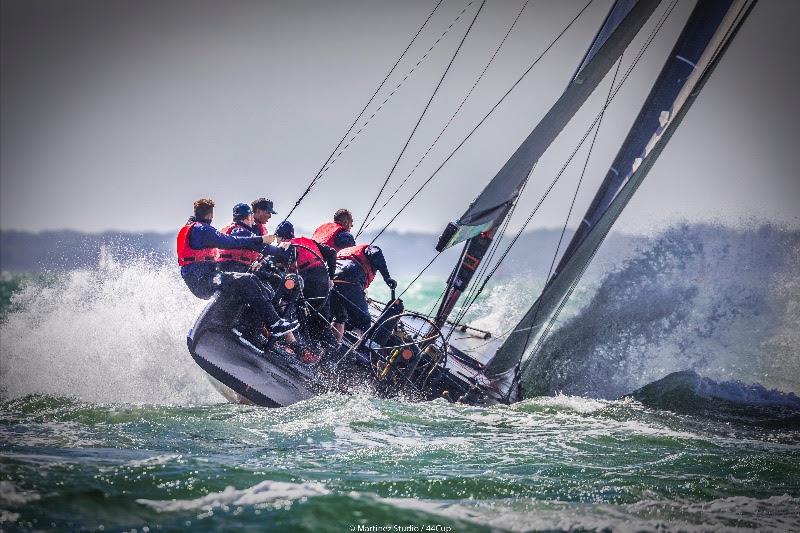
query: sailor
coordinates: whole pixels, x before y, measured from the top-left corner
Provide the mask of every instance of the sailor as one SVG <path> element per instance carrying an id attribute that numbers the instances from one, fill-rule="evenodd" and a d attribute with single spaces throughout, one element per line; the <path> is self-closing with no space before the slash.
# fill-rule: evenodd
<path id="1" fill-rule="evenodd" d="M 278 315 L 272 303 L 275 291 L 251 273 L 227 272 L 218 272 L 216 259 L 218 250 L 259 250 L 269 243 L 270 236 L 241 236 L 225 235 L 211 226 L 214 204 L 212 200 L 203 198 L 194 202 L 194 214 L 181 229 L 177 236 L 177 254 L 183 280 L 195 296 L 202 299 L 209 299 L 216 290 L 229 291 L 235 294 L 235 298 L 250 305 L 257 314 L 261 323 L 268 324 L 272 335 L 281 336 L 298 328 L 298 322 L 283 319 Z"/>
<path id="2" fill-rule="evenodd" d="M 267 229 L 266 224 L 270 219 L 272 214 L 278 214 L 274 209 L 273 202 L 270 200 L 262 197 L 251 202 L 254 220 L 255 223 L 252 228 L 254 233 L 257 235 L 263 235 L 267 234 Z"/>
<path id="3" fill-rule="evenodd" d="M 312 235 L 312 239 L 320 243 L 333 248 L 338 252 L 341 249 L 354 245 L 354 239 L 350 232 L 353 226 L 353 219 L 352 214 L 348 209 L 342 208 L 335 212 L 333 221 L 324 223 L 317 228 Z M 352 240 L 353 244 L 349 244 Z"/>
<path id="4" fill-rule="evenodd" d="M 220 270 L 231 272 L 247 272 L 252 264 L 260 258 L 262 250 L 240 249 L 219 249 L 217 255 L 217 262 Z M 219 231 L 223 234 L 238 237 L 263 237 L 267 232 L 257 234 L 254 219 L 250 205 L 239 203 L 233 207 L 233 222 L 225 226 Z"/>
<path id="5" fill-rule="evenodd" d="M 303 279 L 303 296 L 318 314 L 313 321 L 317 333 L 322 333 L 327 329 L 329 320 L 329 311 L 328 298 L 332 283 L 331 279 L 335 275 L 337 266 L 337 254 L 335 250 L 310 238 L 302 236 L 296 238 L 292 223 L 287 220 L 280 223 L 275 230 L 275 236 L 279 246 L 284 245 L 293 245 L 296 254 L 296 258 L 293 266 Z"/>
<path id="6" fill-rule="evenodd" d="M 339 265 L 333 280 L 334 288 L 331 294 L 331 307 L 333 315 L 333 326 L 336 331 L 337 342 L 341 342 L 346 322 L 355 335 L 361 335 L 370 325 L 370 318 L 365 292 L 375 277 L 376 272 L 380 272 L 387 286 L 393 291 L 398 283 L 390 277 L 384 255 L 379 247 L 365 244 L 343 248 L 337 254 Z"/>

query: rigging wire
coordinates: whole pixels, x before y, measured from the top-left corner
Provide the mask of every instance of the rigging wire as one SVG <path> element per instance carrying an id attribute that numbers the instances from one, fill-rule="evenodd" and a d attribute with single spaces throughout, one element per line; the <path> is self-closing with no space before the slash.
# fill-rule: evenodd
<path id="1" fill-rule="evenodd" d="M 467 135 L 455 148 L 432 174 L 415 192 L 400 209 L 378 233 L 372 240 L 370 244 L 374 243 L 430 182 L 446 164 L 489 117 L 501 104 L 505 99 L 519 84 L 544 56 L 560 39 L 587 9 L 594 0 L 589 0 L 579 12 L 575 16 L 516 81 L 511 87 L 493 106 L 489 111 L 472 129 Z"/>
<path id="2" fill-rule="evenodd" d="M 598 246 L 592 253 L 589 259 L 581 270 L 578 276 L 574 279 L 561 302 L 559 304 L 555 311 L 548 321 L 537 341 L 532 352 L 538 352 L 552 330 L 558 317 L 576 288 L 583 274 L 599 249 Z M 678 1 L 676 0 L 672 4 L 668 9 L 665 18 L 669 16 Z M 531 330 L 529 328 L 524 351 L 527 351 L 527 347 L 530 340 Z M 531 359 L 529 359 L 524 367 L 527 368 L 530 363 Z M 518 364 L 518 371 L 520 371 L 521 360 Z"/>
<path id="3" fill-rule="evenodd" d="M 342 144 L 364 114 L 411 47 L 438 9 L 444 0 L 438 0 L 435 6 L 391 68 L 375 90 L 372 95 L 353 121 L 339 141 L 296 202 L 286 217 L 287 219 L 301 203 L 321 177 L 334 157 L 338 157 L 344 150 L 336 154 Z M 408 72 L 400 83 L 395 88 L 390 95 L 397 91 L 402 83 L 408 78 L 416 67 L 420 65 L 425 58 L 442 39 L 467 8 L 464 9 L 439 38 L 434 43 L 431 47 L 417 62 L 412 70 Z M 371 118 L 375 116 L 374 112 L 369 118 L 356 133 L 357 136 L 366 126 Z M 355 134 L 348 142 L 348 146 L 355 138 Z M 388 97 L 381 105 L 382 106 L 388 101 Z"/>
<path id="4" fill-rule="evenodd" d="M 367 218 L 376 204 L 398 165 L 435 97 L 443 83 L 445 78 L 453 65 L 457 56 L 485 5 L 486 0 L 483 0 L 471 22 L 458 45 L 434 90 L 424 108 L 396 159 L 366 215 L 356 235 L 357 238 L 361 233 Z"/>
<path id="5" fill-rule="evenodd" d="M 476 0 L 468 0 L 466 5 L 439 37 L 411 68 L 377 107 L 350 139 L 344 147 L 337 153 L 335 157 L 322 171 L 323 174 L 328 171 L 338 159 L 349 147 L 361 132 L 367 127 L 369 123 L 381 110 L 385 105 L 428 56 L 433 49 L 439 44 L 472 5 Z"/>
<path id="6" fill-rule="evenodd" d="M 416 276 L 397 297 L 398 298 L 402 297 L 410 288 L 424 273 L 434 262 L 438 259 L 442 252 L 437 252 L 424 268 L 419 272 Z"/>
<path id="7" fill-rule="evenodd" d="M 487 269 L 500 245 L 513 215 L 517 207 L 523 191 L 528 181 L 523 184 L 517 197 L 514 201 L 513 205 L 505 219 L 501 228 L 492 244 L 487 257 L 483 260 L 475 282 L 471 284 L 470 290 L 465 299 L 465 302 L 474 302 L 477 297 L 476 291 L 486 273 Z M 459 324 L 465 317 L 472 303 L 461 306 L 453 322 Z M 535 164 L 528 176 L 528 179 L 535 168 Z"/>
<path id="8" fill-rule="evenodd" d="M 421 165 L 438 142 L 471 96 L 498 54 L 516 25 L 527 6 L 530 0 L 525 1 L 499 44 L 466 95 L 461 101 L 442 129 L 428 147 L 416 164 L 402 181 L 389 196 L 383 204 L 370 219 L 370 215 L 384 189 L 388 180 L 384 184 L 376 197 L 355 237 L 358 237 L 371 223 L 375 221 L 380 214 L 403 187 Z"/>
<path id="9" fill-rule="evenodd" d="M 594 135 L 589 147 L 587 155 L 566 217 L 561 232 L 547 275 L 546 280 L 550 279 L 553 273 L 566 230 L 581 186 L 597 139 L 605 112 L 609 105 L 613 90 L 622 62 L 622 55 L 620 55 L 614 75 L 611 82 L 606 100 L 600 114 L 600 118 L 594 131 Z M 526 335 L 526 341 L 522 353 L 526 353 L 531 338 L 532 328 L 529 328 Z M 537 304 L 533 319 L 535 321 L 540 308 Z"/>
<path id="10" fill-rule="evenodd" d="M 431 307 L 430 311 L 426 314 L 426 317 L 431 318 L 434 316 L 434 313 L 437 308 L 439 304 L 439 303 L 444 296 L 447 291 L 449 285 L 445 285 L 436 300 Z"/>

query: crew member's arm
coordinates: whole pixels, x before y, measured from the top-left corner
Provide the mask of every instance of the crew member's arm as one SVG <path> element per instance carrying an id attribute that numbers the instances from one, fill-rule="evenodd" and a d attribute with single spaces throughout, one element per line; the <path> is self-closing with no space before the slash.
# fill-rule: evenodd
<path id="1" fill-rule="evenodd" d="M 380 272 L 388 287 L 393 290 L 397 287 L 397 282 L 391 278 L 388 269 L 385 258 L 380 248 L 375 246 L 371 246 L 365 250 L 365 254 L 370 262 L 374 269 Z"/>
<path id="2" fill-rule="evenodd" d="M 190 234 L 190 247 L 197 249 L 210 248 L 233 249 L 239 249 L 244 248 L 256 250 L 260 249 L 263 245 L 263 238 L 258 236 L 248 237 L 241 237 L 225 235 L 209 225 L 202 225 L 193 229 Z"/>
<path id="3" fill-rule="evenodd" d="M 286 249 L 268 244 L 262 244 L 259 249 L 264 256 L 272 256 L 280 263 L 287 264 L 291 263 L 293 259 L 293 255 L 290 249 Z"/>
<path id="4" fill-rule="evenodd" d="M 337 257 L 337 253 L 335 249 L 320 243 L 316 243 L 319 250 L 327 266 L 328 272 L 331 279 L 333 278 L 336 272 L 337 265 L 336 261 Z"/>

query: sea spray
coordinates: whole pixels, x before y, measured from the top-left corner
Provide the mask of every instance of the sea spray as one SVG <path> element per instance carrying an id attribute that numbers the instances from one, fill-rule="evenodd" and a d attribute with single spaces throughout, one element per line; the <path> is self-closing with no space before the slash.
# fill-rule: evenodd
<path id="1" fill-rule="evenodd" d="M 51 279 L 38 277 L 28 279 L 20 290 L 13 295 L 11 309 L 0 325 L 3 356 L 0 362 L 0 389 L 4 399 L 33 394 L 72 397 L 94 402 L 178 404 L 215 402 L 221 399 L 189 356 L 186 346 L 186 333 L 204 303 L 191 295 L 172 262 L 151 257 L 130 255 L 120 260 L 105 250 L 96 269 L 83 269 L 54 275 Z"/>
<path id="2" fill-rule="evenodd" d="M 639 253 L 603 279 L 590 301 L 573 318 L 562 321 L 526 370 L 523 380 L 528 394 L 552 393 L 556 391 L 608 398 L 617 397 L 671 373 L 687 369 L 717 380 L 739 380 L 791 392 L 800 391 L 800 336 L 796 327 L 800 320 L 800 284 L 796 276 L 800 269 L 800 233 L 768 226 L 739 230 L 703 225 L 680 225 L 663 232 L 640 249 Z"/>

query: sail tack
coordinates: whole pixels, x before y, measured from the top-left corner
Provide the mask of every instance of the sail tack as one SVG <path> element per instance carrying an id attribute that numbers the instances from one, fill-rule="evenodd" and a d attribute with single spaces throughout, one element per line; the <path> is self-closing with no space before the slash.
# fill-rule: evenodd
<path id="1" fill-rule="evenodd" d="M 517 365 L 532 342 L 539 340 L 558 313 L 610 229 L 658 157 L 698 94 L 754 4 L 756 0 L 699 0 L 626 139 L 616 157 L 581 224 L 561 259 L 557 269 L 536 301 L 486 366 L 485 373 L 488 377 L 502 376 Z"/>
<path id="2" fill-rule="evenodd" d="M 505 215 L 519 193 L 534 165 L 602 80 L 656 8 L 660 0 L 617 0 L 576 73 L 561 96 L 503 167 L 455 224 L 450 224 L 446 239 L 436 248 L 440 250 L 476 236 L 497 223 L 500 217 Z"/>

